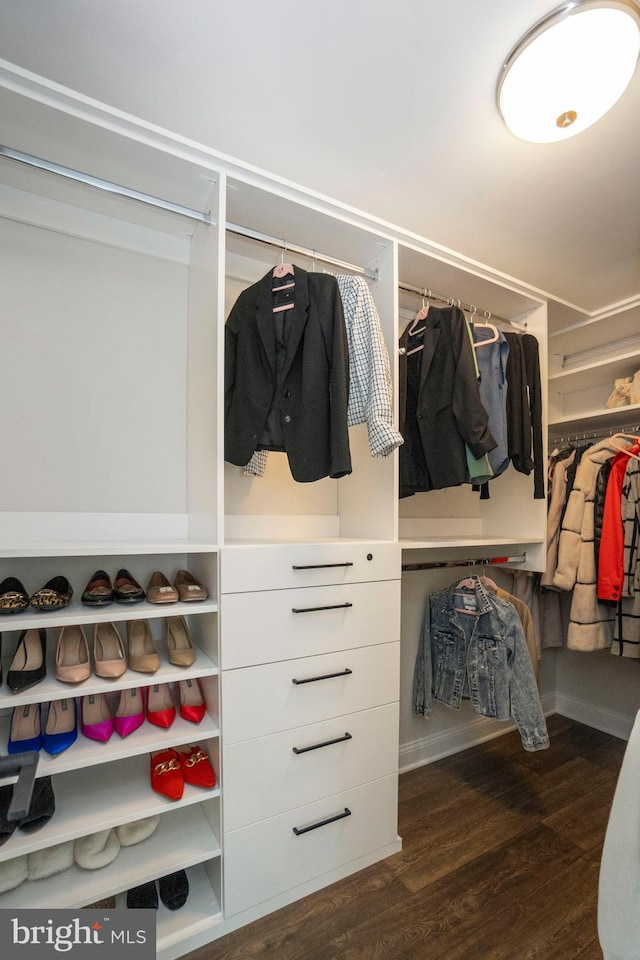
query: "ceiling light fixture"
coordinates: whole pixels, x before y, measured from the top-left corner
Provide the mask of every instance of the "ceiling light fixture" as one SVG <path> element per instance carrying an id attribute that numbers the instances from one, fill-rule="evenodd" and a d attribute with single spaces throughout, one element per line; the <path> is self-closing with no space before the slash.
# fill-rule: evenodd
<path id="1" fill-rule="evenodd" d="M 497 86 L 498 108 L 508 128 L 519 138 L 533 142 L 554 142 L 573 136 L 595 123 L 614 105 L 629 84 L 634 72 L 640 50 L 640 4 L 634 0 L 569 0 L 536 23 L 516 44 L 503 64 Z"/>

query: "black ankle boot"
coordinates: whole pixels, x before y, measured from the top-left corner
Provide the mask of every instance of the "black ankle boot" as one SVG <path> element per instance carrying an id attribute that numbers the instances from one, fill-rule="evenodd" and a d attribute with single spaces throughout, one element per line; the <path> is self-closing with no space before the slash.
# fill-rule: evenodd
<path id="1" fill-rule="evenodd" d="M 182 907 L 185 903 L 188 897 L 189 891 L 189 885 L 187 876 L 185 870 L 180 870 L 172 874 L 163 877 L 158 880 L 160 898 L 165 906 L 171 910 L 176 910 Z"/>
<path id="2" fill-rule="evenodd" d="M 0 846 L 6 842 L 11 837 L 17 826 L 17 821 L 8 821 L 7 816 L 13 793 L 13 785 L 5 785 L 0 787 Z"/>
<path id="3" fill-rule="evenodd" d="M 20 829 L 26 833 L 32 833 L 42 828 L 51 818 L 55 811 L 55 799 L 50 775 L 36 779 L 28 812 L 24 818 L 19 822 Z"/>
<path id="4" fill-rule="evenodd" d="M 126 904 L 129 909 L 158 909 L 158 894 L 155 881 L 151 881 L 127 890 Z"/>

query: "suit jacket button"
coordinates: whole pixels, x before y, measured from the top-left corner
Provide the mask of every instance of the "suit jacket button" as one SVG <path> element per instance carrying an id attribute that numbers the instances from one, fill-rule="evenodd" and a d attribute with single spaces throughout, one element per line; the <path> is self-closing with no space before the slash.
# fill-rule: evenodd
<path id="1" fill-rule="evenodd" d="M 286 398 L 290 398 L 291 396 L 291 391 L 289 390 L 285 390 L 284 393 L 284 397 Z"/>
<path id="2" fill-rule="evenodd" d="M 291 422 L 291 418 L 290 415 L 285 415 L 284 418 L 283 417 L 285 423 L 289 423 Z"/>

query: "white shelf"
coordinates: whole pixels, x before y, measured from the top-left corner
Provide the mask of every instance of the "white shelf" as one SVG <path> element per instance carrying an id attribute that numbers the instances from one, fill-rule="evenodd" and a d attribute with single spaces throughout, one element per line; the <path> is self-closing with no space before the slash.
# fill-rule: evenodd
<path id="1" fill-rule="evenodd" d="M 167 618 L 167 617 L 199 615 L 218 612 L 218 602 L 211 599 L 195 602 L 179 602 L 163 604 L 153 604 L 145 601 L 133 604 L 112 603 L 104 607 L 93 607 L 82 604 L 79 599 L 58 611 L 39 612 L 29 608 L 23 612 L 0 616 L 0 626 L 5 631 L 38 628 L 52 628 L 75 624 L 86 625 L 103 622 L 124 622 L 130 620 Z"/>
<path id="2" fill-rule="evenodd" d="M 24 833 L 18 829 L 0 848 L 0 862 L 5 860 L 115 826 L 158 814 L 162 814 L 218 797 L 220 793 L 219 788 L 203 789 L 186 784 L 183 799 L 174 802 L 155 792 L 150 785 L 150 763 L 147 755 L 137 755 L 86 771 L 84 767 L 61 774 L 53 781 L 55 800 L 55 813 L 49 822 L 38 832 Z M 206 738 L 192 738 L 190 742 L 204 743 Z"/>
<path id="3" fill-rule="evenodd" d="M 544 542 L 543 538 L 524 539 L 520 538 L 470 537 L 458 538 L 434 537 L 429 539 L 411 538 L 404 538 L 400 540 L 400 546 L 403 551 L 413 550 L 449 548 L 488 548 L 504 546 L 510 546 L 525 547 L 529 544 L 539 544 Z"/>
<path id="4" fill-rule="evenodd" d="M 219 672 L 218 666 L 209 659 L 198 647 L 194 646 L 197 658 L 192 665 L 186 668 L 162 662 L 160 668 L 154 674 L 138 673 L 128 669 L 120 678 L 110 680 L 91 675 L 88 679 L 77 684 L 63 683 L 55 678 L 55 650 L 49 649 L 47 655 L 47 675 L 40 683 L 19 693 L 0 693 L 0 708 L 13 707 L 26 703 L 37 702 L 45 703 L 54 700 L 73 698 L 128 689 L 135 687 L 144 687 L 162 683 L 167 683 L 195 677 L 214 676 Z M 3 665 L 5 676 L 11 661 L 6 660 Z"/>
<path id="5" fill-rule="evenodd" d="M 157 829 L 152 836 L 140 844 L 122 848 L 114 861 L 106 867 L 95 870 L 84 870 L 75 865 L 64 872 L 42 880 L 28 881 L 0 896 L 0 909 L 33 908 L 79 908 L 98 899 L 113 895 L 121 891 L 220 856 L 220 845 L 199 803 L 163 814 Z"/>
<path id="6" fill-rule="evenodd" d="M 549 422 L 549 429 L 552 434 L 561 434 L 571 427 L 586 431 L 602 428 L 606 429 L 608 424 L 621 424 L 638 422 L 640 418 L 640 404 L 631 404 L 620 407 L 608 409 L 587 410 L 580 413 L 559 417 Z"/>
<path id="7" fill-rule="evenodd" d="M 147 721 L 126 738 L 122 738 L 115 732 L 107 742 L 101 742 L 85 737 L 79 730 L 77 740 L 67 750 L 56 756 L 51 756 L 41 749 L 38 763 L 37 776 L 53 775 L 72 770 L 80 770 L 129 757 L 142 755 L 180 745 L 210 740 L 219 736 L 218 722 L 207 713 L 198 725 L 185 720 L 177 714 L 174 722 L 168 729 L 155 726 Z M 3 744 L 7 743 L 11 715 L 0 718 L 0 737 Z"/>
<path id="8" fill-rule="evenodd" d="M 563 393 L 574 392 L 592 387 L 593 385 L 610 381 L 612 390 L 614 380 L 621 377 L 632 376 L 640 366 L 640 351 L 636 348 L 628 352 L 559 371 L 549 374 L 548 383 L 550 392 L 561 388 Z"/>
<path id="9" fill-rule="evenodd" d="M 144 540 L 106 540 L 88 541 L 82 540 L 10 541 L 0 542 L 0 558 L 78 556 L 117 556 L 196 553 L 217 553 L 218 545 L 210 542 L 186 539 L 164 540 Z"/>
<path id="10" fill-rule="evenodd" d="M 156 948 L 158 953 L 190 937 L 215 926 L 222 921 L 222 911 L 210 883 L 204 865 L 198 863 L 187 870 L 189 889 L 188 899 L 183 907 L 176 911 L 171 911 L 160 902 L 157 913 L 156 926 Z"/>

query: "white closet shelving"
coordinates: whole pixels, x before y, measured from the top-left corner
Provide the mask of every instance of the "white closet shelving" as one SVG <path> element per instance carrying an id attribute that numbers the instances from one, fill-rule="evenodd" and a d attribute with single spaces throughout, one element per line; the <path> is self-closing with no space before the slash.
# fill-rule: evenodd
<path id="1" fill-rule="evenodd" d="M 0 906 L 76 906 L 126 889 L 184 867 L 191 887 L 185 908 L 158 911 L 158 954 L 169 960 L 400 849 L 397 827 L 398 742 L 409 738 L 406 689 L 418 639 L 414 621 L 423 599 L 402 587 L 401 553 L 413 558 L 525 552 L 527 569 L 541 569 L 544 553 L 544 501 L 532 500 L 533 478 L 510 474 L 498 479 L 487 502 L 464 489 L 420 495 L 397 504 L 398 457 L 371 458 L 365 424 L 349 430 L 353 473 L 339 480 L 296 485 L 283 454 L 270 454 L 265 477 L 253 479 L 223 460 L 223 350 L 225 317 L 241 291 L 279 263 L 281 251 L 225 227 L 232 224 L 310 252 L 285 256 L 306 270 L 350 271 L 322 261 L 322 255 L 360 268 L 376 303 L 396 385 L 399 318 L 417 304 L 398 292 L 399 281 L 432 288 L 503 317 L 524 321 L 540 341 L 542 385 L 546 379 L 546 305 L 523 285 L 395 228 L 130 117 L 0 65 L 0 108 L 8 146 L 123 187 L 114 193 L 0 157 L 0 296 L 14 335 L 0 358 L 0 400 L 7 411 L 5 449 L 11 450 L 11 468 L 0 473 L 0 576 L 18 576 L 31 594 L 55 574 L 68 576 L 75 590 L 72 605 L 52 615 L 24 613 L 2 622 L 5 672 L 22 629 L 41 626 L 48 630 L 48 677 L 21 695 L 0 694 L 0 735 L 5 737 L 13 705 L 104 692 L 114 701 L 119 690 L 149 682 L 131 670 L 114 683 L 93 678 L 71 690 L 54 679 L 53 659 L 58 627 L 114 621 L 124 633 L 126 619 L 148 619 L 163 660 L 156 680 L 199 679 L 208 711 L 199 727 L 178 719 L 166 733 L 147 724 L 126 739 L 99 745 L 81 739 L 57 759 L 42 756 L 37 775 L 52 774 L 58 810 L 47 826 L 28 838 L 16 833 L 0 850 L 0 861 L 159 812 L 157 833 L 101 871 L 69 870 L 63 887 L 54 877 L 0 895 Z M 80 604 L 82 589 L 95 570 L 126 567 L 144 586 L 154 569 L 170 577 L 185 566 L 209 588 L 206 603 L 166 607 L 113 605 L 98 612 Z M 149 752 L 189 742 L 203 744 L 219 777 L 215 790 L 187 789 L 180 803 L 165 802 L 148 785 Z M 185 614 L 199 656 L 187 671 L 168 665 L 164 644 L 164 618 Z M 131 191 L 161 200 L 160 205 L 136 200 Z M 409 639 L 400 647 L 400 619 Z"/>

